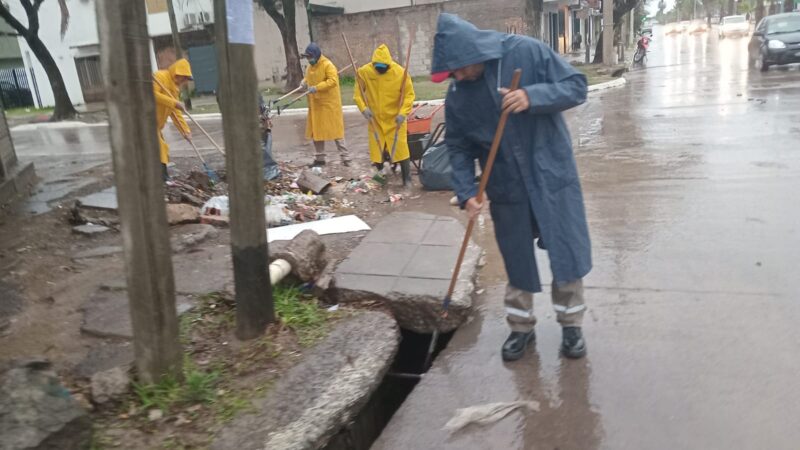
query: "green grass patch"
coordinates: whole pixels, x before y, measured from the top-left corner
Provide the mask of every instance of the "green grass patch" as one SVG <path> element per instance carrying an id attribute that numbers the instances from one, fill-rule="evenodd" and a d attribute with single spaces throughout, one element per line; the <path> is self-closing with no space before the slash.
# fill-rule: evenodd
<path id="1" fill-rule="evenodd" d="M 183 381 L 171 376 L 165 376 L 156 384 L 147 384 L 133 383 L 134 392 L 141 408 L 147 410 L 154 408 L 160 409 L 165 415 L 179 406 L 195 404 L 212 404 L 216 398 L 216 389 L 221 377 L 221 370 L 202 370 L 197 368 L 189 356 L 184 357 L 183 372 Z"/>
<path id="2" fill-rule="evenodd" d="M 6 116 L 11 117 L 24 117 L 28 116 L 49 115 L 53 114 L 54 108 L 52 107 L 39 108 L 31 107 L 22 107 L 18 108 L 5 109 Z"/>
<path id="3" fill-rule="evenodd" d="M 322 310 L 315 298 L 303 295 L 299 288 L 295 286 L 278 285 L 273 288 L 273 295 L 276 312 L 282 323 L 293 330 L 297 335 L 301 345 L 308 346 L 318 341 L 327 332 L 326 321 L 329 314 Z"/>

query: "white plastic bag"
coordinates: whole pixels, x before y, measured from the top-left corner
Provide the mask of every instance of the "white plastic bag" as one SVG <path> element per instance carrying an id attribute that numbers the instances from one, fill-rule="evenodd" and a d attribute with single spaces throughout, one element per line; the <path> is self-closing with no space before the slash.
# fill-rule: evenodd
<path id="1" fill-rule="evenodd" d="M 216 215 L 225 217 L 229 216 L 229 200 L 228 196 L 215 196 L 210 199 L 202 206 L 201 211 L 201 215 Z"/>
<path id="2" fill-rule="evenodd" d="M 265 206 L 265 213 L 267 225 L 269 227 L 274 227 L 288 225 L 295 223 L 290 214 L 290 212 L 285 204 L 273 204 Z"/>

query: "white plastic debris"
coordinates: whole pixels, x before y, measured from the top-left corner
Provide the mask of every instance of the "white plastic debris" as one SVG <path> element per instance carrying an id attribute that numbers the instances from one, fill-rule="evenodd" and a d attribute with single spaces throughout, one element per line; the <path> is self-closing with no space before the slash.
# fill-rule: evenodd
<path id="1" fill-rule="evenodd" d="M 538 402 L 534 401 L 514 401 L 510 402 L 497 402 L 457 409 L 453 417 L 445 424 L 444 429 L 453 432 L 457 431 L 469 424 L 487 425 L 498 421 L 502 419 L 510 413 L 517 409 L 522 408 L 530 412 L 539 411 L 540 406 Z"/>
<path id="2" fill-rule="evenodd" d="M 228 196 L 215 196 L 210 199 L 202 206 L 201 211 L 201 215 L 210 215 L 229 216 L 229 200 Z"/>
<path id="3" fill-rule="evenodd" d="M 290 212 L 285 204 L 272 204 L 265 206 L 265 213 L 267 225 L 269 227 L 275 227 L 289 225 L 295 223 Z"/>
<path id="4" fill-rule="evenodd" d="M 272 228 L 268 230 L 267 235 L 268 242 L 283 240 L 291 240 L 298 234 L 306 229 L 310 229 L 321 235 L 345 233 L 370 230 L 371 228 L 362 220 L 353 214 L 347 216 L 337 217 L 330 219 L 297 224 L 280 227 Z"/>

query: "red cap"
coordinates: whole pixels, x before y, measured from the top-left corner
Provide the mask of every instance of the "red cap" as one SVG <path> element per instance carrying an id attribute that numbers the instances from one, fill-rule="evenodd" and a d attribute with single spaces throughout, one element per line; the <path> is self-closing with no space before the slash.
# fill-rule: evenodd
<path id="1" fill-rule="evenodd" d="M 435 83 L 440 83 L 444 81 L 448 78 L 450 77 L 451 73 L 450 71 L 442 71 L 444 72 L 440 72 L 431 74 L 431 81 Z"/>

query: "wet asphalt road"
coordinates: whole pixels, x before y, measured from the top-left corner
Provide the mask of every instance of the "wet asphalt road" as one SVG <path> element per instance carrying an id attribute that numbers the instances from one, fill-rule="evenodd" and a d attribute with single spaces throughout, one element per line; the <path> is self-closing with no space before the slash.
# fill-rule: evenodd
<path id="1" fill-rule="evenodd" d="M 583 184 L 593 243 L 594 269 L 586 279 L 588 310 L 585 326 L 590 355 L 582 361 L 564 361 L 557 355 L 560 333 L 546 292 L 536 299 L 537 347 L 518 363 L 503 364 L 499 349 L 508 332 L 503 317 L 502 290 L 505 277 L 488 216 L 482 217 L 474 239 L 487 250 L 487 263 L 478 280 L 486 290 L 478 299 L 475 319 L 461 328 L 384 432 L 374 448 L 463 449 L 636 449 L 797 448 L 800 441 L 800 391 L 798 384 L 800 339 L 794 328 L 800 320 L 800 277 L 797 265 L 800 242 L 800 216 L 793 201 L 800 189 L 800 71 L 796 66 L 763 74 L 747 71 L 746 41 L 731 38 L 719 43 L 715 35 L 663 37 L 657 31 L 646 69 L 628 73 L 628 86 L 591 95 L 590 102 L 567 113 Z M 85 130 L 13 131 L 20 159 L 48 161 L 61 167 L 73 161 L 109 162 L 108 140 L 105 127 L 89 127 Z M 440 429 L 458 407 L 528 398 L 540 402 L 540 411 L 526 416 L 516 412 L 495 425 L 468 428 L 451 435 Z M 275 155 L 277 159 L 310 162 L 312 148 L 303 142 L 304 117 L 296 116 L 275 119 Z M 365 128 L 357 114 L 346 115 L 348 141 L 358 159 L 366 161 Z M 406 201 L 407 209 L 460 216 L 441 194 Z M 191 151 L 168 125 L 166 135 L 176 160 L 190 161 Z M 195 129 L 194 134 L 215 168 L 223 163 Z M 213 136 L 222 143 L 219 120 L 203 120 Z M 549 281 L 545 252 L 539 252 L 543 283 Z"/>
<path id="2" fill-rule="evenodd" d="M 627 87 L 602 92 L 568 114 L 584 188 L 593 242 L 594 269 L 586 279 L 588 358 L 568 362 L 557 356 L 560 334 L 547 293 L 536 298 L 538 343 L 521 362 L 503 364 L 499 349 L 507 334 L 502 305 L 504 273 L 487 217 L 476 240 L 488 250 L 488 262 L 479 279 L 486 292 L 479 297 L 476 319 L 461 328 L 376 442 L 373 449 L 663 449 L 798 448 L 800 344 L 796 326 L 800 319 L 800 278 L 797 266 L 800 247 L 800 216 L 793 200 L 800 191 L 800 70 L 796 67 L 755 74 L 747 70 L 746 41 L 729 39 L 719 43 L 715 35 L 665 37 L 657 34 L 646 70 L 629 73 Z M 541 411 L 526 415 L 515 412 L 493 426 L 470 426 L 453 434 L 441 430 L 456 408 L 512 400 L 538 400 Z M 539 252 L 543 281 L 549 280 L 545 253 Z"/>

